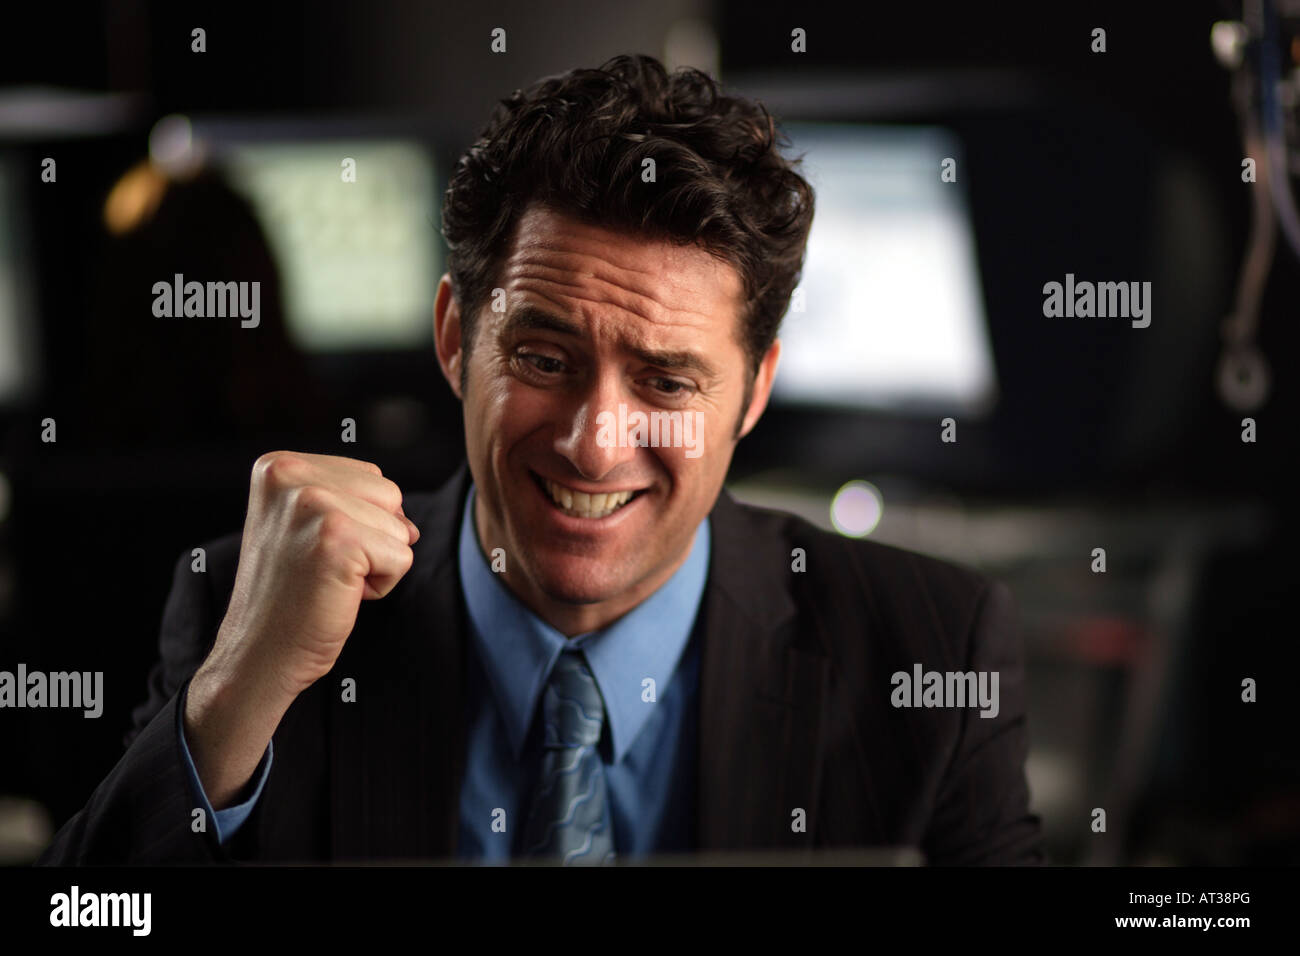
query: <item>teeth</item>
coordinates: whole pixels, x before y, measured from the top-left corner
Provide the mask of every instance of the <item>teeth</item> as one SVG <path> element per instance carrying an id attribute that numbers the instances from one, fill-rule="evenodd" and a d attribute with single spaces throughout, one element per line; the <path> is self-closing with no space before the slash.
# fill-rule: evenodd
<path id="1" fill-rule="evenodd" d="M 616 511 L 631 499 L 633 492 L 629 491 L 592 495 L 571 489 L 548 479 L 544 479 L 545 488 L 554 502 L 570 515 L 585 518 L 604 518 Z"/>

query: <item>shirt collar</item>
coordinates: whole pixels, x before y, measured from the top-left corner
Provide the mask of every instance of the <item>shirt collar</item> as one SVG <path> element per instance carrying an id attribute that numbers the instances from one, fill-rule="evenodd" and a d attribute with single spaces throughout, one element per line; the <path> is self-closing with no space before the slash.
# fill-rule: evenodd
<path id="1" fill-rule="evenodd" d="M 665 692 L 692 631 L 707 578 L 711 540 L 708 520 L 701 521 L 687 559 L 665 583 L 642 603 L 605 628 L 569 640 L 523 605 L 496 574 L 479 546 L 474 523 L 475 490 L 471 484 L 464 506 L 459 539 L 458 558 L 461 584 L 471 624 L 471 633 L 509 736 L 513 757 L 520 760 L 531 720 L 556 660 L 566 647 L 582 649 L 605 702 L 615 762 L 622 761 L 653 709 L 645 680 L 653 679 L 656 699 Z"/>

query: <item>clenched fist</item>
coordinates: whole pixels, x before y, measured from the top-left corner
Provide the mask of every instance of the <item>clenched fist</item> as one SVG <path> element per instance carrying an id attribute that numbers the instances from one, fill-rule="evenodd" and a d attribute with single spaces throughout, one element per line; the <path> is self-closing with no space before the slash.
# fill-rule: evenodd
<path id="1" fill-rule="evenodd" d="M 349 458 L 274 451 L 259 458 L 253 467 L 248 507 L 233 592 L 213 648 L 192 681 L 186 706 L 186 733 L 206 793 L 216 809 L 246 782 L 289 703 L 333 666 L 355 624 L 361 600 L 384 598 L 411 567 L 418 528 L 402 513 L 402 491 L 373 464 Z"/>

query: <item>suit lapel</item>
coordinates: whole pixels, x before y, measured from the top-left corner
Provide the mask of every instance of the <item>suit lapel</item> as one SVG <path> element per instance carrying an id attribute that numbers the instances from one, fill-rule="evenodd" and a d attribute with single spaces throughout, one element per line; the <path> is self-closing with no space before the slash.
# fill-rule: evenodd
<path id="1" fill-rule="evenodd" d="M 798 639 L 790 557 L 777 537 L 761 535 L 754 522 L 724 490 L 711 514 L 712 546 L 709 581 L 702 609 L 697 834 L 700 850 L 732 850 L 774 848 L 810 849 L 817 812 L 822 754 L 822 708 L 830 664 L 821 649 Z M 795 831 L 796 810 L 804 810 L 806 831 Z"/>
<path id="2" fill-rule="evenodd" d="M 445 858 L 456 854 L 459 825 L 459 792 L 464 770 L 465 728 L 464 720 L 465 618 L 455 555 L 461 511 L 469 480 L 465 465 L 434 495 L 406 501 L 407 515 L 422 531 L 411 570 L 385 599 L 364 603 L 356 625 L 330 677 L 334 685 L 327 705 L 331 722 L 332 858 L 339 859 Z M 341 703 L 338 686 L 349 675 L 357 679 L 357 703 Z"/>

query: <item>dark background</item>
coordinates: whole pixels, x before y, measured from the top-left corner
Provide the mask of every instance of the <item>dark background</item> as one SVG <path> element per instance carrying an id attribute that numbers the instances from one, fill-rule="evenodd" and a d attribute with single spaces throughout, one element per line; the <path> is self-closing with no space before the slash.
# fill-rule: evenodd
<path id="1" fill-rule="evenodd" d="M 1255 445 L 1240 442 L 1242 413 L 1225 407 L 1213 389 L 1222 320 L 1231 310 L 1255 186 L 1240 181 L 1243 147 L 1227 74 L 1210 53 L 1210 24 L 1240 15 L 1235 3 L 857 4 L 839 7 L 735 1 L 590 3 L 183 5 L 139 2 L 31 6 L 0 38 L 0 147 L 20 172 L 37 353 L 37 388 L 0 412 L 0 466 L 10 503 L 0 511 L 0 669 L 104 670 L 106 709 L 98 721 L 70 712 L 0 711 L 0 792 L 39 802 L 55 828 L 79 808 L 115 761 L 156 649 L 157 624 L 178 556 L 242 524 L 250 462 L 275 446 L 371 458 L 406 489 L 433 487 L 457 465 L 463 450 L 459 410 L 428 349 L 309 354 L 295 348 L 277 321 L 274 265 L 250 209 L 214 177 L 168 194 L 145 235 L 109 237 L 100 216 L 107 191 L 145 154 L 152 124 L 172 112 L 240 119 L 388 124 L 430 145 L 443 175 L 501 97 L 536 78 L 629 51 L 661 55 L 669 26 L 692 17 L 713 26 L 722 80 L 763 98 L 778 118 L 940 123 L 959 134 L 1001 398 L 991 417 L 964 425 L 958 446 L 939 444 L 937 418 L 775 406 L 738 449 L 731 478 L 741 496 L 815 510 L 849 478 L 870 478 L 913 524 L 881 525 L 889 540 L 974 564 L 1011 582 L 1021 606 L 1031 676 L 1031 785 L 1057 862 L 1244 863 L 1300 860 L 1300 770 L 1288 702 L 1295 689 L 1292 532 L 1297 511 L 1287 475 L 1294 443 L 1297 258 L 1279 236 L 1258 336 L 1274 375 Z M 153 278 L 212 266 L 221 274 L 264 276 L 262 329 L 215 342 L 210 327 L 145 332 Z M 1154 321 L 1145 331 L 1107 320 L 1045 321 L 1041 286 L 1064 277 L 1152 280 Z M 14 110 L 15 93 L 34 86 L 93 94 L 98 123 L 62 125 L 52 113 L 32 123 Z M 58 157 L 58 184 L 39 183 L 43 156 Z M 508 54 L 489 52 L 492 27 L 508 28 Z M 1241 678 L 1259 680 L 1259 704 L 1240 702 Z M 338 421 L 356 418 L 358 443 L 340 444 Z M 1091 832 L 1091 807 L 1108 808 L 1108 832 Z M 808 30 L 808 53 L 789 51 L 793 26 Z M 1108 550 L 1107 575 L 1089 571 L 1095 546 Z M 1089 52 L 1091 29 L 1107 29 L 1107 53 Z M 207 29 L 207 53 L 190 52 L 192 27 Z M 42 444 L 40 421 L 57 419 L 58 443 Z"/>

